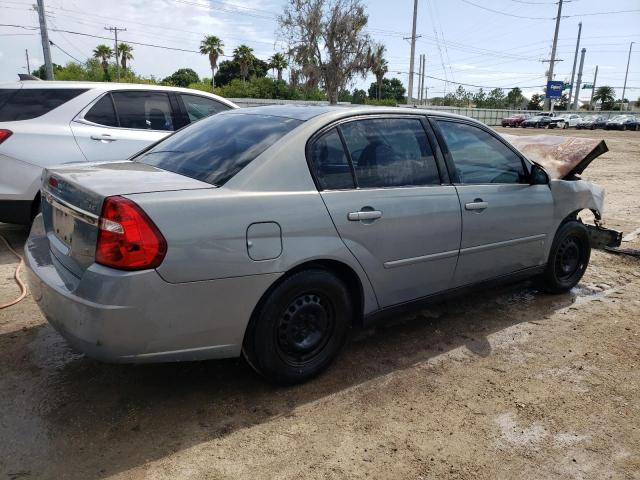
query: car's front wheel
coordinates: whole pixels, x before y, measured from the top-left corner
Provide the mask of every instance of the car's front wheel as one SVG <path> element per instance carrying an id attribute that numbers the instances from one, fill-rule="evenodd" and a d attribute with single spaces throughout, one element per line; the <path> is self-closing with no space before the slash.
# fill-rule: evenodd
<path id="1" fill-rule="evenodd" d="M 296 273 L 287 278 L 275 287 L 262 302 L 251 321 L 243 345 L 243 354 L 251 366 L 259 373 L 270 381 L 281 384 L 293 384 L 302 382 L 316 375 L 326 368 L 337 355 L 345 341 L 352 322 L 353 308 L 349 290 L 344 282 L 328 271 L 314 268 Z"/>
<path id="2" fill-rule="evenodd" d="M 582 223 L 576 220 L 565 222 L 559 229 L 552 245 L 546 268 L 538 282 L 541 289 L 549 293 L 562 293 L 571 289 L 579 282 L 587 268 L 590 257 L 591 249 L 588 231 Z"/>

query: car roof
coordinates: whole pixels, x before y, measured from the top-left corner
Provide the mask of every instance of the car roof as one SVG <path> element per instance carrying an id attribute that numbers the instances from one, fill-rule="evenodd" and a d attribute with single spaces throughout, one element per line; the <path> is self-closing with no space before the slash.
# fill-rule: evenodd
<path id="1" fill-rule="evenodd" d="M 125 90 L 171 91 L 206 96 L 213 98 L 237 109 L 237 106 L 233 102 L 210 92 L 192 89 L 170 86 L 133 83 L 100 82 L 78 81 L 42 81 L 28 80 L 14 82 L 0 83 L 0 89 L 45 89 L 78 88 L 90 90 L 112 91 Z"/>
<path id="2" fill-rule="evenodd" d="M 289 105 L 277 105 L 250 107 L 221 113 L 222 115 L 239 114 L 265 115 L 283 117 L 305 121 L 316 118 L 320 119 L 349 117 L 351 116 L 372 114 L 433 115 L 475 121 L 471 118 L 446 112 L 418 108 L 402 107 L 363 106 L 355 105 Z"/>

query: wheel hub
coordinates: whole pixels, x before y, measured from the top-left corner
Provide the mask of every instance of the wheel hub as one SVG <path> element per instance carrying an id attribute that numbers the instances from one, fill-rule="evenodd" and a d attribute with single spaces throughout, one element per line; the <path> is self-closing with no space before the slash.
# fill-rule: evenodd
<path id="1" fill-rule="evenodd" d="M 566 279 L 572 276 L 580 267 L 581 251 L 581 247 L 578 241 L 572 237 L 566 237 L 560 245 L 556 259 L 558 273 L 561 279 Z"/>
<path id="2" fill-rule="evenodd" d="M 302 356 L 310 354 L 323 345 L 328 335 L 330 328 L 330 315 L 328 310 L 322 303 L 320 296 L 313 294 L 305 294 L 294 299 L 284 311 L 280 318 L 278 332 L 278 343 L 283 351 L 294 356 Z"/>

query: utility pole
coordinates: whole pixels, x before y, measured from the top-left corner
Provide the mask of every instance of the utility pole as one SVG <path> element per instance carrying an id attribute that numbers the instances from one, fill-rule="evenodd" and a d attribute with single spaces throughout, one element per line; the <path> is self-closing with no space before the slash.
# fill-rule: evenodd
<path id="1" fill-rule="evenodd" d="M 596 88 L 596 83 L 598 71 L 598 66 L 596 66 L 592 87 L 591 97 L 590 100 L 590 105 L 589 103 L 590 108 L 591 108 L 593 104 L 593 100 Z"/>
<path id="2" fill-rule="evenodd" d="M 576 46 L 573 65 L 569 92 L 568 101 L 568 106 L 570 107 L 572 103 L 572 96 L 574 84 L 575 74 L 579 49 L 581 34 L 582 26 L 582 22 L 579 22 L 579 27 Z"/>
<path id="3" fill-rule="evenodd" d="M 421 103 L 424 104 L 424 88 L 425 80 L 426 60 L 426 54 L 422 54 L 422 79 L 420 95 L 421 95 Z"/>
<path id="4" fill-rule="evenodd" d="M 584 60 L 586 52 L 586 48 L 582 48 L 581 52 L 581 56 L 578 73 L 576 85 L 576 89 L 574 99 L 573 110 L 578 110 L 578 103 L 579 95 L 581 84 L 583 70 Z"/>
<path id="5" fill-rule="evenodd" d="M 558 0 L 558 10 L 556 20 L 555 31 L 552 45 L 552 49 L 550 62 L 547 78 L 548 81 L 552 81 L 554 77 L 554 67 L 556 60 L 556 50 L 559 31 L 561 16 L 563 0 Z M 548 97 L 548 91 L 546 96 L 545 94 L 545 109 L 549 109 L 550 104 L 550 100 Z"/>
<path id="6" fill-rule="evenodd" d="M 53 66 L 51 58 L 50 44 L 48 34 L 46 19 L 45 15 L 44 0 L 37 0 L 37 9 L 38 13 L 42 45 L 45 64 L 46 80 L 54 80 Z"/>
<path id="7" fill-rule="evenodd" d="M 624 106 L 624 99 L 626 88 L 628 74 L 630 62 L 631 55 L 632 51 L 632 47 L 635 42 L 631 42 L 630 44 L 628 58 L 623 89 L 621 102 L 621 106 L 620 110 L 622 111 Z"/>
<path id="8" fill-rule="evenodd" d="M 114 52 L 116 63 L 116 81 L 120 81 L 119 59 L 118 54 L 119 56 L 118 47 L 118 32 L 126 31 L 126 28 L 122 28 L 110 26 L 111 27 L 104 27 L 105 30 L 112 31 L 114 32 L 115 44 L 115 48 Z"/>
<path id="9" fill-rule="evenodd" d="M 415 54 L 416 32 L 417 11 L 418 5 L 418 0 L 414 0 L 414 5 L 412 27 L 412 34 L 410 38 L 411 42 L 410 61 L 410 66 L 408 86 L 408 103 L 411 104 L 413 103 L 413 86 L 414 66 Z"/>
<path id="10" fill-rule="evenodd" d="M 26 60 L 27 66 L 27 74 L 31 74 L 30 64 L 28 50 L 29 49 L 25 49 Z"/>
<path id="11" fill-rule="evenodd" d="M 424 65 L 423 60 L 423 56 L 424 55 L 420 54 L 419 59 L 419 63 L 418 84 L 418 91 L 417 95 L 418 103 L 420 106 L 422 103 L 422 87 L 424 79 L 423 73 Z"/>

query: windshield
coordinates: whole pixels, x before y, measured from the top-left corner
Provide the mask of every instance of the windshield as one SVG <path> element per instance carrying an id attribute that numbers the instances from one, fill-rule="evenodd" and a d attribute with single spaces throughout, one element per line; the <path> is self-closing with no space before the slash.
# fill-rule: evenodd
<path id="1" fill-rule="evenodd" d="M 143 152 L 133 160 L 209 183 L 217 186 L 221 186 L 283 136 L 303 122 L 299 120 L 265 115 L 241 114 L 226 114 L 222 113 L 207 118 L 177 132 L 147 151 Z"/>
<path id="2" fill-rule="evenodd" d="M 614 121 L 618 121 L 625 120 L 627 119 L 627 117 L 623 115 L 619 115 L 614 117 L 610 120 Z"/>

